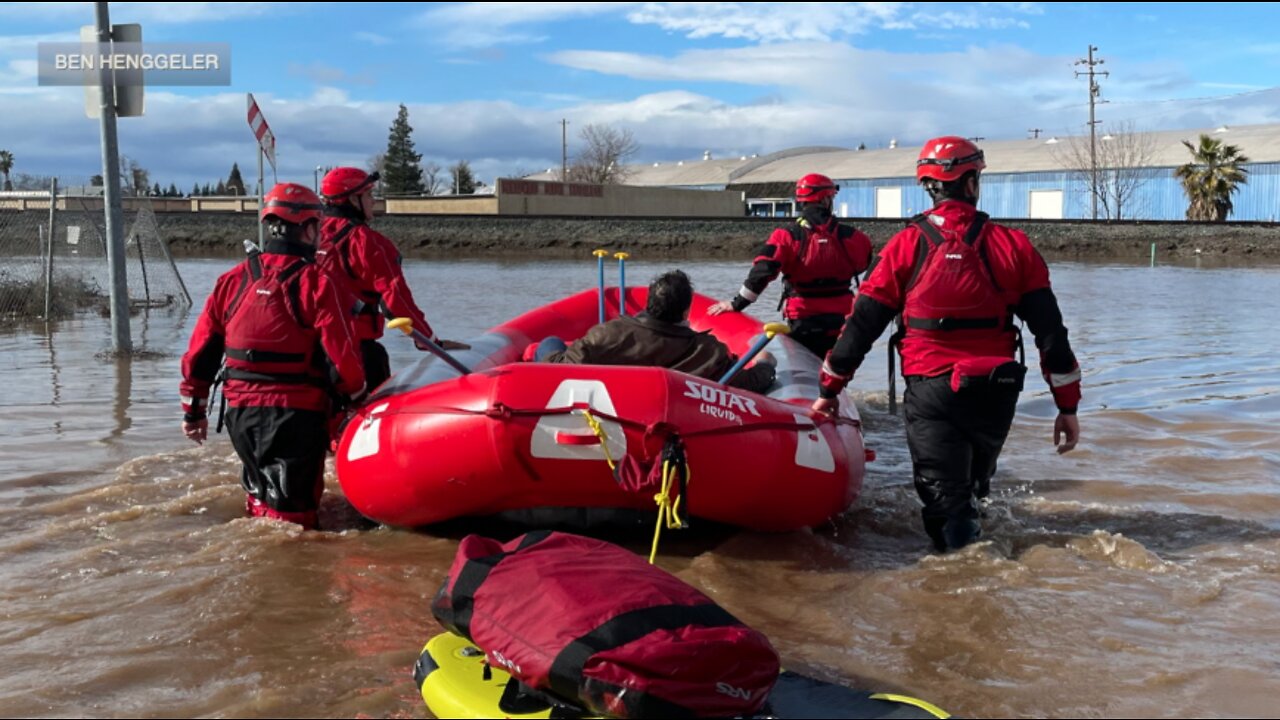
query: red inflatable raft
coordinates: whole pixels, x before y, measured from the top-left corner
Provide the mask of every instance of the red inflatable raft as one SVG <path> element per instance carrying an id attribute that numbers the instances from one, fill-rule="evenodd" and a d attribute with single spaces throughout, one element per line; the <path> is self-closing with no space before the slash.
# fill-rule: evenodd
<path id="1" fill-rule="evenodd" d="M 362 515 L 389 525 L 419 526 L 453 518 L 545 509 L 592 508 L 656 510 L 653 485 L 625 489 L 610 465 L 632 469 L 631 477 L 643 477 L 673 444 L 683 447 L 689 474 L 681 511 L 697 517 L 757 530 L 783 531 L 816 525 L 850 507 L 862 485 L 865 457 L 859 421 L 852 402 L 842 403 L 840 420 L 813 420 L 807 408 L 817 394 L 819 360 L 787 336 L 776 337 L 768 349 L 778 361 L 778 380 L 766 396 L 661 368 L 523 363 L 519 359 L 526 346 L 552 334 L 568 340 L 582 336 L 598 319 L 598 293 L 587 291 L 531 311 L 471 341 L 472 349 L 455 355 L 475 371 L 465 377 L 431 357 L 391 378 L 348 424 L 336 453 L 337 474 L 347 498 Z M 760 322 L 742 314 L 705 315 L 712 299 L 697 295 L 690 314 L 693 329 L 710 331 L 740 355 L 762 334 Z M 629 288 L 625 302 L 629 315 L 643 310 L 647 290 Z M 610 318 L 617 314 L 618 291 L 611 288 L 606 298 Z"/>

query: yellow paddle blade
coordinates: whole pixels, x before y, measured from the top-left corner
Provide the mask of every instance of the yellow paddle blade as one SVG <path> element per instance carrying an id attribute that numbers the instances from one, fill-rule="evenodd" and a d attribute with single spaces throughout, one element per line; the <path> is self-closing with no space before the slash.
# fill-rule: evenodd
<path id="1" fill-rule="evenodd" d="M 625 260 L 630 257 L 629 253 L 623 252 L 614 252 L 614 258 L 620 260 Z"/>
<path id="2" fill-rule="evenodd" d="M 764 325 L 763 329 L 765 334 L 770 337 L 780 334 L 789 334 L 790 329 L 788 324 L 779 322 L 771 322 Z"/>
<path id="3" fill-rule="evenodd" d="M 397 318 L 387 322 L 386 329 L 390 330 L 399 329 L 406 335 L 411 335 L 413 332 L 412 320 L 408 318 Z"/>
<path id="4" fill-rule="evenodd" d="M 604 249 L 597 249 L 592 254 L 598 258 L 603 258 L 609 256 L 609 251 Z"/>

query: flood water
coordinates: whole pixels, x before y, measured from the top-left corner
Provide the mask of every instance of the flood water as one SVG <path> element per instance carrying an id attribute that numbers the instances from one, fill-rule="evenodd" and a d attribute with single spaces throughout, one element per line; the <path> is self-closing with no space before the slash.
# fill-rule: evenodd
<path id="1" fill-rule="evenodd" d="M 928 554 L 911 485 L 902 421 L 886 414 L 884 350 L 878 348 L 854 381 L 870 446 L 879 451 L 858 506 L 826 527 L 781 536 L 722 532 L 672 539 L 661 562 L 771 638 L 789 667 L 850 684 L 908 692 L 965 716 L 1186 717 L 1274 716 L 1280 692 L 1280 359 L 1280 268 L 1147 267 L 1057 263 L 1052 275 L 1085 377 L 1081 448 L 1060 458 L 1050 442 L 1054 407 L 1042 383 L 1030 380 L 987 507 L 987 541 L 947 557 Z M 410 672 L 422 643 L 438 630 L 428 608 L 465 529 L 411 531 L 369 527 L 344 504 L 332 476 L 320 519 L 328 531 L 303 533 L 288 525 L 244 518 L 237 459 L 224 435 L 198 448 L 181 437 L 177 365 L 199 308 L 134 318 L 134 341 L 149 353 L 130 362 L 106 358 L 110 325 L 94 314 L 55 325 L 0 329 L 0 663 L 0 716 L 426 717 Z M 594 284 L 594 261 L 577 262 L 406 262 L 412 285 L 441 336 L 464 339 L 531 307 Z M 700 291 L 726 298 L 737 289 L 747 269 L 745 263 L 684 262 Z M 228 260 L 179 263 L 199 305 Z M 419 357 L 404 338 L 387 337 L 394 367 Z M 635 261 L 627 277 L 643 282 L 666 266 Z M 772 317 L 773 292 L 756 306 L 759 317 Z"/>

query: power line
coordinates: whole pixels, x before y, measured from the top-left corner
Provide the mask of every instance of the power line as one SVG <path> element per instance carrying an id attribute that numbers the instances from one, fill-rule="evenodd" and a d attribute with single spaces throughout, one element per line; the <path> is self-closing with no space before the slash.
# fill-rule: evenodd
<path id="1" fill-rule="evenodd" d="M 1186 98 L 1171 98 L 1160 100 L 1133 100 L 1111 101 L 1113 105 L 1162 104 L 1167 103 L 1195 103 L 1220 101 L 1273 92 L 1280 90 L 1280 86 L 1266 88 L 1224 95 Z"/>

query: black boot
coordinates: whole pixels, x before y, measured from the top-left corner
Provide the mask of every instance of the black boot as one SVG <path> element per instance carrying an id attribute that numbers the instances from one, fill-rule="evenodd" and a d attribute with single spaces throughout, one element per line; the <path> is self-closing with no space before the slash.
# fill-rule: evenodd
<path id="1" fill-rule="evenodd" d="M 982 534 L 981 524 L 975 519 L 965 518 L 954 518 L 946 521 L 942 526 L 941 533 L 947 550 L 957 550 L 966 546 L 979 539 Z"/>

